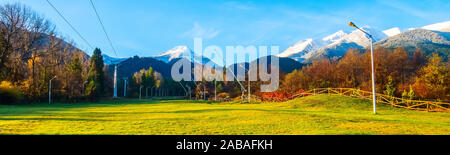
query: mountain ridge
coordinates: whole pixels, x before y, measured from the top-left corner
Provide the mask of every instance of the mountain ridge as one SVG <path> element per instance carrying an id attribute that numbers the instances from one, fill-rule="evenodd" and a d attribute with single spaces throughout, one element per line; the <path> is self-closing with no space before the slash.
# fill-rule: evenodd
<path id="1" fill-rule="evenodd" d="M 368 36 L 359 30 L 355 30 L 350 33 L 342 33 L 342 30 L 341 30 L 331 35 L 324 38 L 311 39 L 311 38 L 304 40 L 298 42 L 281 53 L 276 56 L 283 57 L 288 57 L 303 63 L 309 63 L 324 58 L 333 59 L 337 59 L 343 56 L 348 49 L 367 49 L 370 45 L 370 41 Z M 368 32 L 373 36 L 375 44 L 382 45 L 386 45 L 378 42 L 387 42 L 382 40 L 392 39 L 390 42 L 403 42 L 398 44 L 395 46 L 386 46 L 388 47 L 415 46 L 428 47 L 423 49 L 429 50 L 446 46 L 450 43 L 441 38 L 448 38 L 450 30 L 450 21 L 428 25 L 421 28 L 411 28 L 407 30 L 402 30 L 398 27 L 394 27 L 383 31 L 379 31 L 373 28 L 367 27 L 363 27 L 362 29 Z M 342 34 L 335 39 L 325 43 L 325 39 L 331 38 L 337 34 Z M 412 36 L 408 39 L 398 39 L 399 37 L 404 37 L 405 32 L 407 36 Z M 317 40 L 324 41 L 320 44 L 313 44 Z M 423 45 L 428 43 L 431 45 Z M 411 33 L 418 33 L 416 34 L 409 34 Z M 429 39 L 435 39 L 432 41 Z"/>

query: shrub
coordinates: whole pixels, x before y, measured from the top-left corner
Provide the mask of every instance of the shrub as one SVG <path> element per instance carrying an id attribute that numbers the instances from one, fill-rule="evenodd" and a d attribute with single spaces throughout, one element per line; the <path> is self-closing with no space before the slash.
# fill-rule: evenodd
<path id="1" fill-rule="evenodd" d="M 0 84 L 0 104 L 16 104 L 20 103 L 23 99 L 23 97 L 22 93 L 9 82 L 5 81 L 2 81 Z"/>
<path id="2" fill-rule="evenodd" d="M 230 94 L 228 93 L 221 93 L 217 95 L 217 98 L 222 99 L 229 99 L 230 98 Z"/>

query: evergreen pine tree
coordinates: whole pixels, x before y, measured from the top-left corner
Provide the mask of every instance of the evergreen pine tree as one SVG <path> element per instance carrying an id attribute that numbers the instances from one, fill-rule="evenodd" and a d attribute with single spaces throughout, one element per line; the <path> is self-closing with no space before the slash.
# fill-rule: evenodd
<path id="1" fill-rule="evenodd" d="M 103 58 L 100 49 L 96 48 L 94 51 L 94 53 L 91 58 L 90 63 L 90 70 L 88 74 L 88 85 L 86 91 L 86 95 L 87 95 L 93 98 L 97 98 L 103 96 L 104 96 L 104 80 L 105 80 L 103 68 L 104 66 Z"/>

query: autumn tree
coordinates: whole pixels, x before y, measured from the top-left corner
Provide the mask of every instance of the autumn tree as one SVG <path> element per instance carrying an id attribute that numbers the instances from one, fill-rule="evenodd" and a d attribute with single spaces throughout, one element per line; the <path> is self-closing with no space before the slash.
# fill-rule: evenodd
<path id="1" fill-rule="evenodd" d="M 441 58 L 437 53 L 433 53 L 432 57 L 430 57 L 427 64 L 420 69 L 413 86 L 416 91 L 417 95 L 424 98 L 441 99 L 448 99 L 449 88 L 448 88 L 450 80 L 449 79 L 449 71 L 448 64 L 443 63 Z"/>
<path id="2" fill-rule="evenodd" d="M 361 56 L 357 50 L 349 50 L 345 56 L 337 63 L 336 70 L 336 77 L 338 78 L 339 82 L 339 87 L 344 88 L 354 88 L 358 87 L 361 83 L 363 79 L 359 79 L 363 74 L 364 70 L 362 62 L 360 61 L 361 57 Z"/>
<path id="3" fill-rule="evenodd" d="M 283 91 L 288 93 L 293 94 L 299 91 L 300 90 L 308 89 L 308 76 L 307 78 L 303 71 L 299 71 L 295 70 L 293 72 L 286 75 L 282 83 L 282 85 Z"/>

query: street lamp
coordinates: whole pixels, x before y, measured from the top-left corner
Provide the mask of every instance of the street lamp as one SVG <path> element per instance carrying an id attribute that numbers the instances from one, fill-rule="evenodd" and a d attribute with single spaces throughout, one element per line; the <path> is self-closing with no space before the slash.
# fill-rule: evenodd
<path id="1" fill-rule="evenodd" d="M 155 87 L 157 86 L 153 86 L 153 87 L 152 86 L 150 90 L 151 90 L 150 96 L 153 98 L 155 96 L 156 96 L 156 92 L 155 94 L 154 96 L 154 93 L 153 88 L 157 88 Z M 156 91 L 156 89 L 154 90 Z"/>
<path id="2" fill-rule="evenodd" d="M 128 78 L 123 78 L 124 80 L 124 97 L 126 97 L 127 90 L 127 86 Z"/>
<path id="3" fill-rule="evenodd" d="M 375 115 L 376 113 L 376 98 L 375 77 L 374 60 L 373 43 L 373 36 L 367 32 L 360 28 L 356 26 L 353 22 L 349 22 L 349 26 L 353 27 L 368 35 L 369 36 L 371 52 L 371 59 L 372 77 L 372 82 L 373 100 L 373 111 Z"/>
<path id="4" fill-rule="evenodd" d="M 49 80 L 49 104 L 51 104 L 51 96 L 52 90 L 51 92 L 52 88 L 52 80 L 53 80 L 58 76 L 54 76 L 53 78 Z"/>
<path id="5" fill-rule="evenodd" d="M 139 89 L 139 99 L 142 99 L 142 88 L 145 87 L 141 85 Z"/>
<path id="6" fill-rule="evenodd" d="M 118 98 L 117 93 L 117 65 L 115 65 L 114 68 L 114 89 L 113 98 L 116 99 Z"/>
<path id="7" fill-rule="evenodd" d="M 189 100 L 192 100 L 192 96 L 191 92 L 192 94 L 191 87 L 190 86 L 186 84 L 187 89 L 188 87 L 189 96 Z"/>

